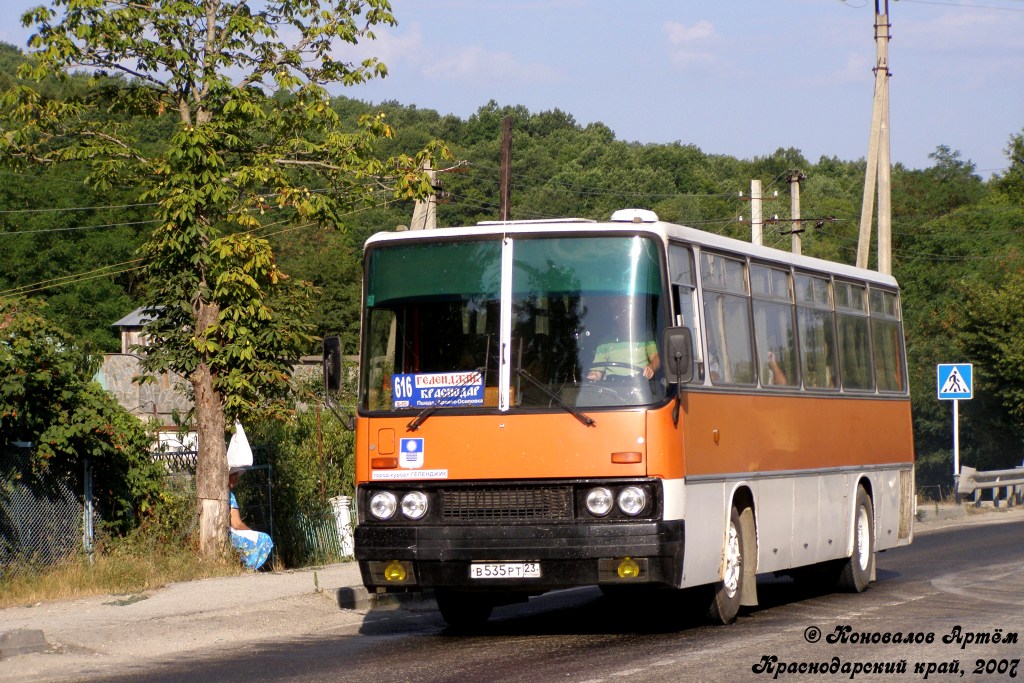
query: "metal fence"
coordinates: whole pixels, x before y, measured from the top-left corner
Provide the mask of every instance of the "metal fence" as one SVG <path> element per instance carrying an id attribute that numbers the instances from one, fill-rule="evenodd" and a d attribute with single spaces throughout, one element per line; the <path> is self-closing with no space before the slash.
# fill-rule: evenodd
<path id="1" fill-rule="evenodd" d="M 30 448 L 11 447 L 0 452 L 0 567 L 19 562 L 54 563 L 77 552 L 91 551 L 96 514 L 91 501 L 92 473 L 87 463 L 79 480 L 50 472 L 44 475 L 32 474 Z M 275 542 L 273 559 L 291 567 L 339 561 L 351 555 L 351 519 L 340 521 L 338 516 L 330 511 L 317 511 L 275 520 L 273 505 L 273 471 L 270 464 L 256 464 L 249 467 L 236 486 L 235 493 L 242 518 L 250 528 L 268 533 Z M 164 465 L 167 473 L 165 484 L 168 492 L 184 498 L 194 498 L 197 453 L 177 451 L 153 454 L 154 459 Z"/>
<path id="2" fill-rule="evenodd" d="M 246 525 L 255 530 L 268 533 L 276 541 L 273 523 L 272 488 L 273 484 L 272 469 L 269 464 L 258 464 L 247 467 L 236 488 L 235 496 L 239 506 L 239 512 Z M 153 454 L 154 460 L 163 464 L 168 474 L 168 486 L 173 488 L 174 492 L 181 495 L 194 496 L 196 489 L 195 481 L 197 460 L 197 451 L 167 451 Z"/>
<path id="3" fill-rule="evenodd" d="M 316 513 L 314 514 L 296 514 L 279 524 L 279 538 L 275 540 L 277 550 L 282 561 L 288 566 L 305 566 L 335 562 L 344 559 L 341 549 L 336 520 L 332 513 Z"/>
<path id="4" fill-rule="evenodd" d="M 75 482 L 70 477 L 51 472 L 40 475 L 32 472 L 30 461 L 32 451 L 28 448 L 9 447 L 0 452 L 0 566 L 21 562 L 54 563 L 84 548 L 91 547 L 91 536 L 86 538 L 86 532 L 91 531 L 93 519 L 85 524 L 83 498 L 75 490 Z M 87 470 L 82 477 L 86 479 L 90 476 Z"/>
<path id="5" fill-rule="evenodd" d="M 282 517 L 275 515 L 273 507 L 273 472 L 270 464 L 256 464 L 246 468 L 234 491 L 242 519 L 250 528 L 268 533 L 275 543 L 271 563 L 277 561 L 289 567 L 305 566 L 339 561 L 351 557 L 351 528 L 354 511 L 349 509 L 329 511 L 313 511 Z M 195 491 L 196 452 L 169 452 L 154 456 L 164 463 L 173 480 L 193 495 Z M 339 515 L 349 517 L 339 523 Z M 261 449 L 254 448 L 255 453 L 262 453 Z"/>

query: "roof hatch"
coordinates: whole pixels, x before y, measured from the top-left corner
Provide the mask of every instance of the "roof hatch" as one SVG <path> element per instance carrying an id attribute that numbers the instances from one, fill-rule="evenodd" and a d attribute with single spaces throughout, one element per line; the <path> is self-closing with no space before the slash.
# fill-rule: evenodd
<path id="1" fill-rule="evenodd" d="M 618 210 L 613 213 L 610 220 L 614 222 L 643 223 L 651 223 L 658 222 L 659 218 L 655 212 L 643 209 L 630 208 Z"/>

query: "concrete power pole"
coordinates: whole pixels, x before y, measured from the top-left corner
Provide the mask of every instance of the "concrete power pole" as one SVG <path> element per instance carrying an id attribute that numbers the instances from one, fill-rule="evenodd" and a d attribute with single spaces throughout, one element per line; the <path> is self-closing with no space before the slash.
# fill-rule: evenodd
<path id="1" fill-rule="evenodd" d="M 432 229 L 436 229 L 436 194 L 432 194 L 423 200 L 416 200 L 410 226 L 410 230 Z M 432 186 L 436 186 L 436 173 L 432 169 L 430 160 L 428 159 L 423 162 L 422 170 L 427 171 Z"/>
<path id="2" fill-rule="evenodd" d="M 752 244 L 763 245 L 763 225 L 762 202 L 762 190 L 761 181 L 757 179 L 751 179 L 751 240 Z"/>
<path id="3" fill-rule="evenodd" d="M 888 67 L 888 44 L 890 36 L 890 26 L 888 16 L 888 0 L 875 0 L 875 28 L 876 56 L 874 101 L 861 215 L 857 257 L 857 266 L 863 268 L 868 266 L 875 192 L 877 179 L 878 209 L 878 272 L 891 275 L 891 173 L 889 135 L 889 99 L 888 94 L 890 73 Z M 884 12 L 880 6 L 880 2 L 884 2 Z"/>
<path id="4" fill-rule="evenodd" d="M 792 244 L 791 249 L 792 253 L 798 255 L 802 253 L 802 243 L 801 239 L 802 229 L 800 219 L 801 215 L 800 210 L 800 184 L 807 176 L 798 170 L 793 170 L 789 172 L 788 180 L 791 190 L 791 234 Z"/>
<path id="5" fill-rule="evenodd" d="M 510 197 L 511 175 L 512 129 L 512 117 L 505 117 L 503 121 L 503 131 L 501 147 L 500 174 L 499 215 L 499 220 L 504 221 L 510 220 Z"/>

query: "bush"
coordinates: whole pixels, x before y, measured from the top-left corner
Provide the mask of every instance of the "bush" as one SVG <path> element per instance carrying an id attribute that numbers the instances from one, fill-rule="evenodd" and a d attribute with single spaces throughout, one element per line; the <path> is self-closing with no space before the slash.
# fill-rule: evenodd
<path id="1" fill-rule="evenodd" d="M 299 393 L 308 403 L 297 403 L 291 418 L 284 422 L 267 420 L 245 428 L 250 441 L 260 445 L 255 448 L 257 462 L 271 464 L 273 487 L 273 515 L 278 557 L 289 567 L 339 560 L 331 498 L 343 495 L 352 497 L 354 476 L 354 436 L 331 411 L 325 409 L 318 399 L 320 384 L 317 380 L 300 385 Z"/>

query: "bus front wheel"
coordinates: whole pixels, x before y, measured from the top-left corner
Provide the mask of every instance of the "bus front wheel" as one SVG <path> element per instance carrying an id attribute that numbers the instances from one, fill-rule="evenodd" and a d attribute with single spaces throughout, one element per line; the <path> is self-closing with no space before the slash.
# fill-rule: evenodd
<path id="1" fill-rule="evenodd" d="M 741 604 L 745 556 L 744 551 L 748 546 L 739 510 L 734 506 L 731 510 L 725 541 L 723 579 L 712 585 L 712 598 L 707 611 L 707 617 L 713 624 L 729 624 L 735 620 Z"/>
<path id="2" fill-rule="evenodd" d="M 839 587 L 844 590 L 858 593 L 864 591 L 872 580 L 875 562 L 873 508 L 871 499 L 863 487 L 858 487 L 853 534 L 853 552 L 845 562 L 839 576 Z"/>

